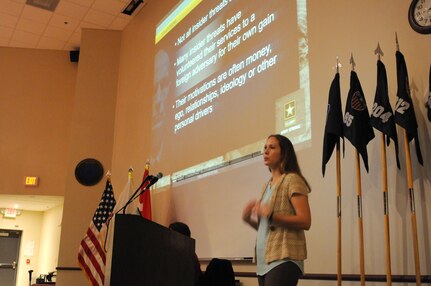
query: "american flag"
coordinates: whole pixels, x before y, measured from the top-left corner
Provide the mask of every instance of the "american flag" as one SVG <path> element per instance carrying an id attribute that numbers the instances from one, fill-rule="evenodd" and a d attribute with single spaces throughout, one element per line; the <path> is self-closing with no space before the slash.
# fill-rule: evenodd
<path id="1" fill-rule="evenodd" d="M 111 183 L 107 180 L 105 189 L 103 193 L 98 207 L 95 212 L 85 235 L 81 242 L 78 254 L 78 261 L 81 268 L 93 286 L 100 286 L 104 284 L 104 275 L 106 259 L 106 254 L 103 247 L 105 238 L 101 234 L 102 227 L 105 223 L 112 212 L 116 203 Z"/>

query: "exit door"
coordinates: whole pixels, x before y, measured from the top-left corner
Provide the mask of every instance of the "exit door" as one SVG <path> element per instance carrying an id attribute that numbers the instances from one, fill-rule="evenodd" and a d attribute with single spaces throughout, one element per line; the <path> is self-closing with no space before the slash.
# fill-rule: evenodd
<path id="1" fill-rule="evenodd" d="M 16 286 L 16 278 L 18 262 L 20 242 L 22 233 L 22 231 L 0 229 L 0 282 L 1 286 Z"/>

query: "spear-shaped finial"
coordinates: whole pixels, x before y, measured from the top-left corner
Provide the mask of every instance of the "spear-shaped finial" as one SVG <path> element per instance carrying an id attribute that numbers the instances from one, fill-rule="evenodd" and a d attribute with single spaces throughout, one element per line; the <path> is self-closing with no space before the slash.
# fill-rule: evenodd
<path id="1" fill-rule="evenodd" d="M 339 68 L 343 67 L 342 66 L 340 62 L 339 63 L 339 58 L 337 55 L 336 60 L 336 66 L 335 64 L 336 73 L 339 73 Z"/>
<path id="2" fill-rule="evenodd" d="M 397 32 L 395 32 L 396 47 L 396 50 L 399 51 L 400 50 L 399 47 L 399 43 L 397 35 Z"/>
<path id="3" fill-rule="evenodd" d="M 134 170 L 132 166 L 130 167 L 129 167 L 128 171 L 128 175 L 129 179 L 132 179 L 133 178 L 133 174 Z"/>
<path id="4" fill-rule="evenodd" d="M 350 63 L 352 68 L 352 71 L 356 70 L 355 69 L 356 64 L 353 57 L 353 53 L 351 53 Z"/>
<path id="5" fill-rule="evenodd" d="M 383 57 L 384 55 L 384 54 L 379 44 L 379 41 L 376 50 L 375 48 L 374 54 L 377 54 L 378 58 L 378 60 L 380 60 L 382 55 Z"/>

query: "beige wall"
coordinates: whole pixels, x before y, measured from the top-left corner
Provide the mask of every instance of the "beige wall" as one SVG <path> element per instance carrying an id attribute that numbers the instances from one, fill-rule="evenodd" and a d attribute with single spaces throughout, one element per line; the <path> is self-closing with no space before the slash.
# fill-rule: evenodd
<path id="1" fill-rule="evenodd" d="M 55 271 L 58 264 L 59 250 L 61 229 L 62 221 L 63 209 L 63 205 L 61 205 L 43 212 L 43 219 L 42 224 L 40 230 L 41 235 L 40 248 L 40 254 L 38 262 L 38 273 L 47 274 L 50 272 Z"/>
<path id="2" fill-rule="evenodd" d="M 83 33 L 76 87 L 76 92 L 73 104 L 74 106 L 71 125 L 67 167 L 68 175 L 66 182 L 66 190 L 58 267 L 77 267 L 77 254 L 79 244 L 84 235 L 102 195 L 105 179 L 100 183 L 92 187 L 80 186 L 74 177 L 75 166 L 84 158 L 97 158 L 105 168 L 105 172 L 111 169 L 112 148 L 114 132 L 113 125 L 115 118 L 115 108 L 117 89 L 118 68 L 121 38 L 121 33 L 117 31 L 89 30 L 84 30 Z M 83 285 L 84 277 L 80 271 L 76 271 L 77 273 L 72 280 L 67 280 L 68 275 L 67 271 L 59 271 L 57 279 L 58 285 Z"/>
<path id="3" fill-rule="evenodd" d="M 0 134 L 4 134 L 0 138 L 0 173 L 7 179 L 0 182 L 0 193 L 7 194 L 64 195 L 66 179 L 66 166 L 69 147 L 69 140 L 71 119 L 75 89 L 77 65 L 69 61 L 69 53 L 65 51 L 56 51 L 13 48 L 0 48 L 0 84 L 1 88 L 0 97 Z M 38 176 L 40 180 L 38 187 L 24 188 L 24 176 Z"/>

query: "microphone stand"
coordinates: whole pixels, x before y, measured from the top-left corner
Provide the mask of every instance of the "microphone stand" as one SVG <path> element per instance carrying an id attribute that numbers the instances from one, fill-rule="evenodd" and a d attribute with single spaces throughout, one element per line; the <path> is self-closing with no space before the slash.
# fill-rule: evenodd
<path id="1" fill-rule="evenodd" d="M 29 286 L 31 286 L 32 274 L 33 270 L 30 270 L 28 271 L 29 275 Z"/>
<path id="2" fill-rule="evenodd" d="M 136 195 L 142 188 L 144 185 L 148 180 L 149 179 L 151 180 L 156 177 L 149 175 L 148 176 L 144 178 L 144 179 L 140 185 L 135 191 L 133 194 L 122 208 L 117 211 L 114 215 L 115 215 L 121 211 L 123 211 L 123 214 L 125 214 L 126 207 L 134 200 L 135 200 L 137 196 Z M 140 195 L 142 192 L 139 194 Z"/>
<path id="3" fill-rule="evenodd" d="M 125 214 L 125 210 L 127 206 L 131 203 L 138 197 L 147 190 L 159 180 L 163 175 L 160 173 L 158 173 L 157 176 L 152 176 L 150 175 L 146 177 L 150 177 L 150 180 L 147 186 L 143 187 L 144 183 L 144 181 L 132 196 L 122 209 L 119 210 L 119 211 L 123 210 L 123 214 Z M 138 194 L 137 194 L 140 189 L 142 191 Z M 146 181 L 146 180 L 147 179 L 143 180 Z M 116 215 L 118 213 L 117 211 Z"/>

